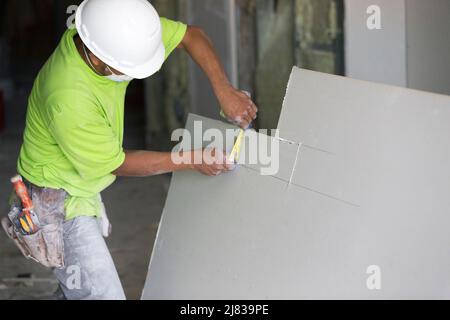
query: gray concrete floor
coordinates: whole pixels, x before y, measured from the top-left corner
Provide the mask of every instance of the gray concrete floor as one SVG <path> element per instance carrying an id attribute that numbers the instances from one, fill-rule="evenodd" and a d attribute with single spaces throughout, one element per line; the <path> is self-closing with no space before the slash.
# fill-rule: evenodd
<path id="1" fill-rule="evenodd" d="M 166 175 L 148 178 L 120 178 L 102 194 L 110 220 L 113 226 L 113 232 L 107 241 L 128 299 L 139 299 L 143 288 L 152 249 L 170 181 L 170 177 Z M 0 299 L 51 299 L 57 284 L 50 270 L 24 258 L 1 229 L 0 234 Z M 9 178 L 15 174 L 17 157 L 21 142 L 26 103 L 27 90 L 23 90 L 15 100 L 14 105 L 7 106 L 8 126 L 6 130 L 0 134 L 0 218 L 7 214 L 7 200 L 11 191 Z M 126 114 L 125 147 L 134 149 L 144 147 L 144 132 L 143 115 L 134 111 Z"/>

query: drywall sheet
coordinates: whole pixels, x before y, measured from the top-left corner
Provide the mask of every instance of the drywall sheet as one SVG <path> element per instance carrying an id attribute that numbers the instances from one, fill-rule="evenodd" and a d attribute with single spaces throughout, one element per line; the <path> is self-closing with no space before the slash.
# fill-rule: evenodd
<path id="1" fill-rule="evenodd" d="M 214 178 L 205 177 L 193 172 L 182 172 L 174 174 L 153 254 L 143 295 L 143 299 L 348 299 L 450 298 L 450 232 L 450 198 L 447 193 L 450 188 L 450 124 L 450 97 L 327 75 L 295 68 L 291 76 L 280 120 L 280 172 L 270 176 L 262 176 L 258 166 L 244 163 L 232 173 Z M 227 124 L 191 115 L 186 127 L 193 127 L 193 120 L 202 120 L 205 128 L 211 127 L 225 130 Z M 273 144 L 276 138 L 260 136 Z M 253 147 L 246 142 L 244 149 Z"/>

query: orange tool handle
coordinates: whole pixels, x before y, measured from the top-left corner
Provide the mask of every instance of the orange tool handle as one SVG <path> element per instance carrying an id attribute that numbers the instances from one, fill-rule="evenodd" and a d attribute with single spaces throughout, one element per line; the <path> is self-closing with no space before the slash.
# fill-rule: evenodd
<path id="1" fill-rule="evenodd" d="M 11 181 L 14 187 L 14 189 L 17 195 L 21 200 L 22 204 L 24 210 L 31 210 L 33 207 L 32 201 L 28 194 L 28 191 L 20 175 L 19 175 L 12 178 Z"/>

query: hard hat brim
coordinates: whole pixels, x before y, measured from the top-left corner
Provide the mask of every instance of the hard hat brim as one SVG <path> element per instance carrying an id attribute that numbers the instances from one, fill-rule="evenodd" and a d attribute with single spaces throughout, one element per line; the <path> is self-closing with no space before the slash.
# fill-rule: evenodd
<path id="1" fill-rule="evenodd" d="M 118 67 L 112 66 L 115 69 L 126 75 L 131 77 L 135 79 L 144 79 L 149 77 L 158 72 L 161 68 L 165 60 L 165 48 L 162 42 L 155 54 L 151 60 L 144 64 L 133 68 Z"/>

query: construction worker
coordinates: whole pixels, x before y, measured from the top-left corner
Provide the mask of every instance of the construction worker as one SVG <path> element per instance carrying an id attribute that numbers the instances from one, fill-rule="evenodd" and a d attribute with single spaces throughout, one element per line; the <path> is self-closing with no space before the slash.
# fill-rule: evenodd
<path id="1" fill-rule="evenodd" d="M 158 71 L 166 59 L 175 48 L 184 49 L 206 74 L 210 81 L 224 113 L 244 129 L 256 118 L 257 108 L 248 96 L 230 85 L 221 63 L 209 39 L 200 28 L 161 18 L 147 0 L 86 0 L 78 7 L 75 20 L 76 28 L 67 30 L 58 46 L 39 73 L 30 95 L 23 143 L 18 161 L 18 172 L 28 183 L 37 188 L 61 189 L 67 193 L 64 203 L 65 219 L 63 230 L 65 267 L 53 270 L 66 299 L 124 299 L 125 295 L 116 270 L 97 223 L 102 205 L 99 193 L 113 183 L 117 176 L 148 176 L 183 170 L 195 170 L 208 175 L 216 175 L 229 170 L 230 166 L 221 150 L 217 150 L 209 156 L 225 161 L 204 161 L 198 164 L 191 163 L 177 164 L 173 162 L 171 153 L 122 150 L 125 93 L 130 80 L 148 78 Z M 81 275 L 78 283 L 75 278 L 77 269 Z M 203 150 L 192 151 L 192 158 L 197 153 Z"/>

